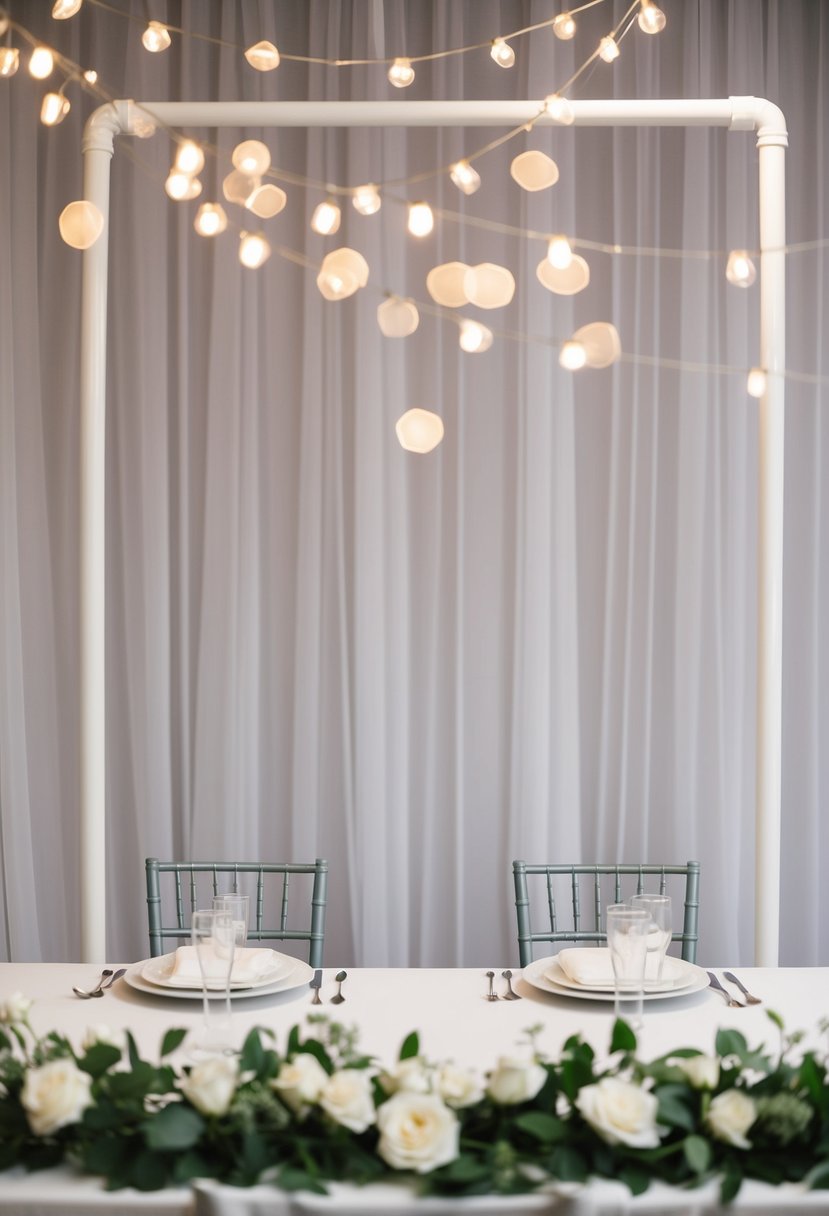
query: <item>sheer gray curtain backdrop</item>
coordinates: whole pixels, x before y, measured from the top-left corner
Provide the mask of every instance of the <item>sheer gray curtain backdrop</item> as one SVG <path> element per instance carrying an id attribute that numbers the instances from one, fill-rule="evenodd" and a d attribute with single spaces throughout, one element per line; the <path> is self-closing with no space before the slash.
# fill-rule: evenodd
<path id="1" fill-rule="evenodd" d="M 757 466 L 757 404 L 746 395 L 743 370 L 758 362 L 758 291 L 730 288 L 723 275 L 727 249 L 757 246 L 757 158 L 753 135 L 720 131 L 555 129 L 523 134 L 477 163 L 484 186 L 467 199 L 443 175 L 389 191 L 380 214 L 366 219 L 345 204 L 341 233 L 326 240 L 308 229 L 320 192 L 287 185 L 288 208 L 264 226 L 272 243 L 316 260 L 341 243 L 359 248 L 372 269 L 368 288 L 344 303 L 324 302 L 311 272 L 276 254 L 256 273 L 236 260 L 241 211 L 215 242 L 193 233 L 196 204 L 172 204 L 162 188 L 173 155 L 168 137 L 120 140 L 113 166 L 107 450 L 107 684 L 108 950 L 113 961 L 147 956 L 143 857 L 331 860 L 326 962 L 366 965 L 516 964 L 511 859 L 702 862 L 701 962 L 750 962 L 753 956 Z M 71 114 L 54 130 L 38 123 L 42 85 L 24 71 L 0 84 L 0 957 L 29 960 L 79 957 L 78 580 L 80 255 L 61 243 L 56 217 L 82 190 L 81 129 L 94 104 L 70 85 Z M 809 0 L 661 0 L 669 25 L 654 39 L 633 28 L 615 66 L 597 65 L 578 80 L 573 98 L 766 96 L 783 107 L 791 132 L 787 182 L 790 243 L 829 235 L 826 135 L 829 7 Z M 829 783 L 827 441 L 821 384 L 795 379 L 787 383 L 781 962 L 829 964 L 827 787 Z M 285 52 L 344 57 L 427 54 L 549 19 L 562 7 L 552 0 L 157 2 L 151 16 L 235 44 L 270 38 Z M 139 41 L 148 12 L 140 0 L 114 0 L 131 21 L 89 4 L 70 22 L 54 23 L 44 2 L 10 0 L 12 17 L 83 65 L 94 66 L 114 95 L 142 99 L 386 98 L 392 91 L 382 69 L 293 65 L 262 76 L 229 47 L 178 37 L 165 55 L 147 55 Z M 263 136 L 278 168 L 338 185 L 398 179 L 456 160 L 497 133 L 479 130 L 190 131 L 222 150 L 203 171 L 204 198 L 218 198 L 236 139 Z M 545 31 L 516 41 L 517 66 L 503 72 L 486 52 L 421 64 L 402 98 L 542 98 L 563 82 L 625 11 L 612 0 L 583 13 L 572 44 Z M 454 325 L 423 312 L 417 333 L 402 341 L 383 338 L 374 317 L 385 290 L 428 302 L 424 277 L 433 264 L 450 260 L 508 264 L 518 280 L 513 304 L 497 314 L 467 309 L 499 333 L 486 355 L 462 354 Z M 650 248 L 722 251 L 713 259 L 590 252 L 591 285 L 573 299 L 548 294 L 534 276 L 545 244 L 445 220 L 420 244 L 405 233 L 405 209 L 388 194 L 541 232 Z M 825 249 L 788 257 L 788 368 L 823 376 L 829 290 Z M 561 371 L 556 343 L 597 318 L 617 325 L 626 358 L 608 371 Z M 446 423 L 443 445 L 421 458 L 399 448 L 393 424 L 412 405 L 435 409 Z M 529 196 L 509 178 L 509 161 L 526 147 L 546 150 L 562 171 L 553 189 Z M 738 371 L 676 370 L 652 357 Z"/>

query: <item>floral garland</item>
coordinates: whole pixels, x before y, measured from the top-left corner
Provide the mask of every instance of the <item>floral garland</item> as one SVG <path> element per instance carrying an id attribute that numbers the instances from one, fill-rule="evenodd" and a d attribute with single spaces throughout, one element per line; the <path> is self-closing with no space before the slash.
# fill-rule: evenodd
<path id="1" fill-rule="evenodd" d="M 309 1038 L 294 1026 L 282 1053 L 267 1042 L 275 1037 L 266 1028 L 251 1031 L 238 1055 L 212 1057 L 179 1069 L 164 1060 L 185 1040 L 184 1029 L 165 1033 L 158 1065 L 141 1059 L 132 1036 L 92 1027 L 79 1050 L 56 1031 L 38 1038 L 28 1021 L 31 1002 L 17 993 L 0 1006 L 0 1170 L 19 1163 L 31 1170 L 69 1162 L 85 1172 L 105 1177 L 109 1189 L 131 1186 L 147 1191 L 206 1177 L 238 1186 L 267 1180 L 284 1189 L 325 1192 L 325 1182 L 337 1179 L 362 1184 L 406 1173 L 424 1193 L 455 1195 L 527 1193 L 554 1181 L 582 1182 L 592 1177 L 621 1179 L 635 1195 L 655 1180 L 688 1188 L 719 1176 L 722 1202 L 733 1200 L 744 1178 L 829 1188 L 829 1054 L 810 1051 L 790 1059 L 803 1035 L 786 1035 L 779 1015 L 768 1013 L 780 1032 L 779 1052 L 750 1048 L 739 1030 L 719 1030 L 715 1056 L 682 1047 L 648 1063 L 637 1059 L 635 1035 L 624 1021 L 615 1022 L 608 1061 L 598 1066 L 592 1048 L 577 1035 L 567 1039 L 556 1062 L 543 1058 L 535 1046 L 540 1027 L 531 1028 L 515 1055 L 501 1057 L 486 1075 L 423 1057 L 417 1034 L 408 1035 L 392 1070 L 356 1050 L 356 1033 L 322 1016 L 309 1017 Z"/>

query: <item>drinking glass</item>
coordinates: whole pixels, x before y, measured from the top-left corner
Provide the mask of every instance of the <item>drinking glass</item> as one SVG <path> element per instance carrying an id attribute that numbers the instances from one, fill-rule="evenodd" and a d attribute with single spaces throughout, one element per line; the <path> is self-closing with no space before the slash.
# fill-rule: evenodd
<path id="1" fill-rule="evenodd" d="M 246 946 L 249 922 L 249 895 L 234 892 L 213 896 L 213 911 L 228 911 L 233 918 L 235 931 L 235 945 L 237 950 Z"/>
<path id="2" fill-rule="evenodd" d="M 641 907 L 647 910 L 651 920 L 647 942 L 647 954 L 655 959 L 655 964 L 648 968 L 649 978 L 657 984 L 661 983 L 665 956 L 672 937 L 672 916 L 671 897 L 663 894 L 640 893 L 634 896 L 629 901 L 632 907 Z"/>
<path id="3" fill-rule="evenodd" d="M 625 1018 L 636 1030 L 642 1026 L 643 996 L 647 941 L 651 920 L 649 912 L 644 908 L 633 907 L 629 904 L 613 904 L 606 908 L 606 933 L 614 974 L 614 1005 L 616 1017 Z"/>
<path id="4" fill-rule="evenodd" d="M 207 1054 L 232 1052 L 231 1027 L 230 985 L 234 954 L 236 929 L 232 915 L 229 911 L 209 909 L 194 911 L 191 924 L 191 935 L 199 963 L 202 980 L 203 1002 L 203 1026 L 193 1045 L 194 1051 Z M 211 1000 L 210 994 L 223 989 L 223 998 Z"/>

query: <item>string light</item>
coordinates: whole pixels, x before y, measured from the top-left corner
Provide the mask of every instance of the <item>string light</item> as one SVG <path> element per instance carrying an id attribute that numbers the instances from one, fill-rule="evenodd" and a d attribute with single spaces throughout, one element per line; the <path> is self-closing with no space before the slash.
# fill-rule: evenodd
<path id="1" fill-rule="evenodd" d="M 465 285 L 466 275 L 469 268 L 467 264 L 454 261 L 436 266 L 429 271 L 426 281 L 427 290 L 437 304 L 443 307 L 456 308 L 469 303 Z"/>
<path id="2" fill-rule="evenodd" d="M 615 38 L 611 35 L 607 35 L 600 40 L 598 55 L 605 63 L 610 63 L 617 59 L 620 54 L 620 50 Z"/>
<path id="3" fill-rule="evenodd" d="M 175 157 L 175 166 L 180 172 L 191 175 L 200 172 L 204 165 L 205 161 L 204 153 L 199 145 L 193 141 L 187 140 L 179 144 Z"/>
<path id="4" fill-rule="evenodd" d="M 54 57 L 52 51 L 48 48 L 44 46 L 37 46 L 33 51 L 29 61 L 28 69 L 31 76 L 36 79 L 45 79 L 50 75 L 54 68 Z"/>
<path id="5" fill-rule="evenodd" d="M 492 263 L 483 263 L 467 269 L 464 278 L 464 288 L 468 301 L 480 308 L 491 309 L 506 306 L 512 300 L 515 289 L 515 280 L 508 268 Z"/>
<path id="6" fill-rule="evenodd" d="M 165 183 L 165 190 L 169 197 L 175 201 L 190 201 L 197 197 L 202 192 L 202 184 L 198 179 L 188 174 L 174 169 L 169 174 Z"/>
<path id="7" fill-rule="evenodd" d="M 746 388 L 749 395 L 755 398 L 762 398 L 767 389 L 767 374 L 762 368 L 754 367 L 748 373 L 746 384 Z"/>
<path id="8" fill-rule="evenodd" d="M 60 214 L 58 222 L 61 238 L 71 247 L 81 250 L 89 248 L 100 236 L 104 227 L 104 216 L 96 205 L 87 200 L 77 200 L 67 205 Z"/>
<path id="9" fill-rule="evenodd" d="M 83 0 L 55 0 L 52 10 L 52 17 L 56 20 L 65 20 L 77 14 L 81 8 Z"/>
<path id="10" fill-rule="evenodd" d="M 367 283 L 369 272 L 368 265 L 363 257 L 355 250 L 344 247 L 330 252 L 323 260 L 317 279 L 317 285 L 324 298 L 335 302 L 347 298 Z"/>
<path id="11" fill-rule="evenodd" d="M 19 49 L 11 47 L 0 48 L 0 77 L 11 77 L 18 71 L 19 65 Z"/>
<path id="12" fill-rule="evenodd" d="M 386 337 L 406 337 L 415 332 L 419 324 L 419 313 L 415 304 L 411 301 L 392 296 L 379 305 L 377 311 L 377 319 L 380 330 Z"/>
<path id="13" fill-rule="evenodd" d="M 271 159 L 269 150 L 265 144 L 256 140 L 246 140 L 237 145 L 234 149 L 231 158 L 235 168 L 248 177 L 260 176 L 266 172 L 270 166 Z"/>
<path id="14" fill-rule="evenodd" d="M 171 37 L 169 31 L 165 25 L 158 21 L 150 20 L 142 35 L 142 43 L 147 51 L 153 53 L 158 53 L 168 49 L 171 44 Z"/>
<path id="15" fill-rule="evenodd" d="M 240 240 L 238 256 L 242 265 L 251 269 L 257 269 L 263 265 L 271 255 L 271 246 L 262 233 L 249 233 L 243 230 L 240 235 Z"/>
<path id="16" fill-rule="evenodd" d="M 98 76 L 97 72 L 93 69 L 88 69 L 83 72 L 83 78 L 88 84 L 93 85 L 97 82 Z"/>
<path id="17" fill-rule="evenodd" d="M 47 126 L 55 126 L 62 122 L 70 110 L 70 101 L 61 93 L 50 92 L 44 95 L 41 106 L 40 121 Z"/>
<path id="18" fill-rule="evenodd" d="M 563 344 L 559 355 L 559 364 L 564 368 L 568 370 L 577 370 L 585 366 L 587 359 L 587 355 L 584 345 L 579 341 L 575 339 L 570 339 Z"/>
<path id="19" fill-rule="evenodd" d="M 515 62 L 515 53 L 512 47 L 501 37 L 496 37 L 492 42 L 490 53 L 491 57 L 496 64 L 503 68 L 509 68 L 513 66 Z"/>
<path id="20" fill-rule="evenodd" d="M 420 201 L 409 205 L 408 214 L 408 232 L 417 237 L 424 237 L 431 233 L 434 227 L 434 216 L 431 208 L 428 203 Z"/>
<path id="21" fill-rule="evenodd" d="M 204 202 L 198 209 L 194 222 L 194 228 L 198 234 L 207 237 L 213 237 L 226 230 L 228 223 L 227 216 L 222 206 L 217 203 Z"/>
<path id="22" fill-rule="evenodd" d="M 618 332 L 610 322 L 593 322 L 577 330 L 572 336 L 572 340 L 580 344 L 585 351 L 585 364 L 593 368 L 607 368 L 621 357 L 621 344 Z"/>
<path id="23" fill-rule="evenodd" d="M 572 40 L 576 32 L 576 22 L 571 12 L 562 12 L 556 16 L 553 22 L 553 33 L 560 39 L 564 41 Z"/>
<path id="24" fill-rule="evenodd" d="M 415 72 L 408 58 L 396 58 L 389 69 L 387 75 L 388 80 L 394 87 L 401 88 L 405 88 L 413 83 L 415 76 Z"/>
<path id="25" fill-rule="evenodd" d="M 382 202 L 381 197 L 376 185 L 369 183 L 355 189 L 352 199 L 352 205 L 359 214 L 366 216 L 372 215 L 380 210 Z"/>
<path id="26" fill-rule="evenodd" d="M 4 10 L 0 9 L 0 36 L 5 35 L 9 28 L 10 24 L 10 19 Z"/>
<path id="27" fill-rule="evenodd" d="M 589 284 L 590 274 L 588 263 L 581 256 L 573 254 L 571 260 L 565 269 L 560 269 L 553 266 L 546 256 L 539 263 L 536 270 L 537 278 L 546 289 L 556 294 L 563 295 L 573 295 L 583 290 Z"/>
<path id="28" fill-rule="evenodd" d="M 266 72 L 276 69 L 280 63 L 280 56 L 277 47 L 267 40 L 263 40 L 250 47 L 245 51 L 244 56 L 248 63 L 257 71 Z"/>
<path id="29" fill-rule="evenodd" d="M 470 195 L 479 189 L 481 185 L 481 178 L 475 169 L 465 160 L 461 160 L 450 167 L 450 177 L 453 183 L 466 195 Z"/>
<path id="30" fill-rule="evenodd" d="M 476 321 L 464 318 L 460 323 L 459 344 L 462 350 L 468 353 L 481 353 L 489 349 L 493 342 L 493 333 L 489 328 Z"/>
<path id="31" fill-rule="evenodd" d="M 444 435 L 444 426 L 440 417 L 432 412 L 419 408 L 412 408 L 402 415 L 394 426 L 399 443 L 405 450 L 420 454 L 425 454 L 433 450 L 441 441 Z"/>
<path id="32" fill-rule="evenodd" d="M 332 235 L 338 231 L 341 221 L 341 212 L 340 208 L 333 198 L 329 198 L 316 207 L 311 220 L 311 228 L 320 235 Z"/>
<path id="33" fill-rule="evenodd" d="M 664 30 L 666 23 L 666 17 L 663 11 L 651 0 L 641 0 L 641 5 L 637 20 L 640 28 L 645 34 L 656 34 Z"/>
<path id="34" fill-rule="evenodd" d="M 746 250 L 733 250 L 729 255 L 726 268 L 726 276 L 729 282 L 737 287 L 748 288 L 753 284 L 756 278 L 756 267 Z"/>
<path id="35" fill-rule="evenodd" d="M 570 266 L 573 259 L 573 252 L 569 241 L 566 236 L 558 235 L 552 237 L 548 243 L 547 258 L 551 265 L 557 269 L 563 270 Z"/>
<path id="36" fill-rule="evenodd" d="M 244 200 L 244 207 L 261 218 L 271 218 L 283 210 L 287 203 L 287 195 L 283 190 L 275 185 L 269 183 L 262 185 L 256 185 Z"/>
<path id="37" fill-rule="evenodd" d="M 553 121 L 560 125 L 572 125 L 576 116 L 569 101 L 558 93 L 553 93 L 545 99 L 544 107 L 547 114 Z"/>

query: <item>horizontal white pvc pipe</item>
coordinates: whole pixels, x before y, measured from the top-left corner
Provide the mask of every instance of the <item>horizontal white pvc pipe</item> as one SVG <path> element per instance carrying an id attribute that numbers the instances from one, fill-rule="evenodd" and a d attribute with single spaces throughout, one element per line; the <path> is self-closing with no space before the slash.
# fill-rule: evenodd
<path id="1" fill-rule="evenodd" d="M 105 957 L 105 890 L 104 613 L 104 456 L 106 351 L 107 225 L 100 241 L 85 253 L 82 317 L 81 598 L 81 873 L 84 960 L 99 961 Z M 777 963 L 779 920 L 781 733 L 782 709 L 782 581 L 784 384 L 781 376 L 770 374 L 767 392 L 760 404 L 759 535 L 756 841 L 756 962 L 767 967 Z M 480 126 L 517 127 L 535 119 L 540 125 L 557 125 L 542 109 L 543 101 L 372 101 L 368 102 L 113 102 L 94 112 L 84 129 L 85 196 L 109 216 L 109 165 L 116 133 L 132 131 L 135 119 L 149 113 L 161 124 L 172 127 L 235 127 Z M 784 161 L 787 133 L 783 113 L 769 101 L 750 96 L 726 99 L 571 102 L 574 126 L 633 127 L 654 126 L 717 127 L 757 131 L 760 165 L 761 295 L 761 352 L 764 367 L 773 373 L 784 368 L 785 321 L 784 255 L 778 252 L 785 243 Z"/>

